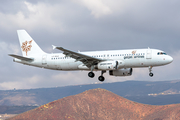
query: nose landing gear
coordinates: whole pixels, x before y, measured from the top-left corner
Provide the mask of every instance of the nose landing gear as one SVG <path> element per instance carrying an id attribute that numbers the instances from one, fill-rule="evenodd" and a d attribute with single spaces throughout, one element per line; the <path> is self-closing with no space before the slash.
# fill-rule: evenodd
<path id="1" fill-rule="evenodd" d="M 149 73 L 149 76 L 152 77 L 153 77 L 153 73 Z"/>
<path id="2" fill-rule="evenodd" d="M 152 66 L 149 66 L 149 73 L 150 71 L 149 76 L 152 77 L 153 77 L 152 68 Z"/>

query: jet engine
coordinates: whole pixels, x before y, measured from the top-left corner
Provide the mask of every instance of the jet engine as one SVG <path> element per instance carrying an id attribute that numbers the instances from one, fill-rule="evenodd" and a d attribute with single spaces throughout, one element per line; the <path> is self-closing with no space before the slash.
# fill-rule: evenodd
<path id="1" fill-rule="evenodd" d="M 124 64 L 124 61 L 118 60 L 117 61 L 113 60 L 115 61 L 106 61 L 98 63 L 97 68 L 100 70 L 116 70 L 122 68 L 123 68 Z"/>
<path id="2" fill-rule="evenodd" d="M 131 68 L 125 68 L 121 69 L 115 70 L 110 70 L 109 73 L 109 75 L 114 76 L 131 76 L 133 71 L 133 69 Z"/>

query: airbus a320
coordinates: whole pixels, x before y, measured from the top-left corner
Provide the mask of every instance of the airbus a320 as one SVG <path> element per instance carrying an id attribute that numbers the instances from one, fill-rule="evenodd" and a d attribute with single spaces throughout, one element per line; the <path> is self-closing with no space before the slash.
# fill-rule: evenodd
<path id="1" fill-rule="evenodd" d="M 48 69 L 57 70 L 69 71 L 80 70 L 85 70 L 89 71 L 88 76 L 92 79 L 95 75 L 93 71 L 101 71 L 101 73 L 99 77 L 98 78 L 99 81 L 103 82 L 105 79 L 103 75 L 107 70 L 109 73 L 109 75 L 114 76 L 131 76 L 133 71 L 133 68 L 142 68 L 147 67 L 149 70 L 149 77 L 153 77 L 152 69 L 153 67 L 166 65 L 172 62 L 173 58 L 165 53 L 164 51 L 156 49 L 149 49 L 151 48 L 144 49 L 140 49 L 118 50 L 97 51 L 83 52 L 77 52 L 63 48 L 64 47 L 57 47 L 53 45 L 53 49 L 57 49 L 63 52 L 61 53 L 57 53 L 49 54 L 44 52 L 31 37 L 25 30 L 17 30 L 19 40 L 22 53 L 22 56 L 18 55 L 10 54 L 8 55 L 14 57 L 13 61 L 19 63 L 32 66 Z"/>

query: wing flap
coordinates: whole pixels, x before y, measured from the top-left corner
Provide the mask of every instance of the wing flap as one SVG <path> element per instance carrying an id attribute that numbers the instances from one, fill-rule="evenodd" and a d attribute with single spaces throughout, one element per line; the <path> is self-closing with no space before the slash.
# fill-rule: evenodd
<path id="1" fill-rule="evenodd" d="M 8 55 L 10 56 L 21 60 L 30 62 L 34 60 L 33 58 L 29 58 L 17 55 L 11 54 Z"/>

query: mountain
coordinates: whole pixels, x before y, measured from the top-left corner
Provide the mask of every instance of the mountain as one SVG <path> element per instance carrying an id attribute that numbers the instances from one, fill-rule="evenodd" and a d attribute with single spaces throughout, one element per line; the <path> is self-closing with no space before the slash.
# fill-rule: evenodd
<path id="1" fill-rule="evenodd" d="M 92 89 L 94 90 L 89 90 L 79 94 L 63 98 L 49 103 L 32 110 L 26 112 L 9 119 L 10 120 L 31 120 L 35 119 L 42 120 L 48 119 L 49 120 L 82 120 L 136 120 L 175 120 L 180 119 L 180 114 L 179 112 L 180 108 L 180 104 L 168 105 L 161 106 L 147 105 L 139 103 L 134 102 L 119 96 L 111 92 L 104 89 Z"/>
<path id="2" fill-rule="evenodd" d="M 31 89 L 23 90 L 0 90 L 0 106 L 39 106 L 50 102 L 61 98 L 69 96 L 78 94 L 86 90 L 99 88 L 106 89 L 116 94 L 126 98 L 130 100 L 146 104 L 155 105 L 160 105 L 173 104 L 180 103 L 180 80 L 175 80 L 177 81 L 162 81 L 158 82 L 136 81 L 132 81 L 120 82 L 112 83 L 94 84 L 84 85 L 68 86 L 64 87 L 46 88 Z"/>

